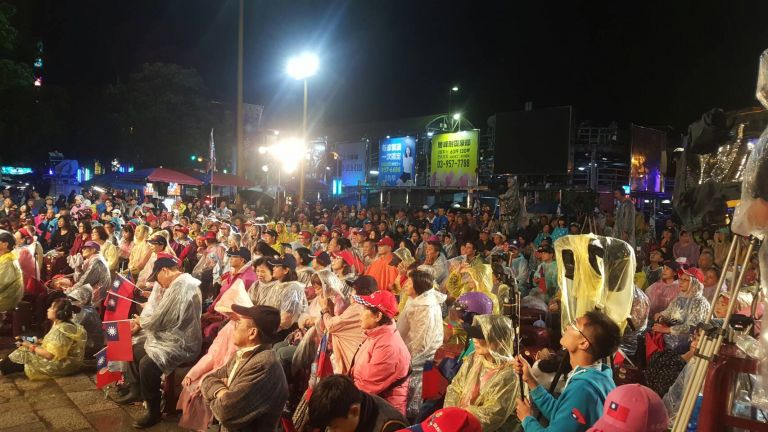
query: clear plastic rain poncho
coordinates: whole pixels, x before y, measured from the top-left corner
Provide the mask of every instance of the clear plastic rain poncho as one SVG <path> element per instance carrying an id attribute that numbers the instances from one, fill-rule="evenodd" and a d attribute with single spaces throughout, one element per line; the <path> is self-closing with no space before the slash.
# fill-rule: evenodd
<path id="1" fill-rule="evenodd" d="M 559 286 L 561 290 L 561 323 L 563 332 L 569 323 L 588 312 L 597 309 L 605 313 L 624 330 L 631 312 L 634 284 L 634 275 L 636 263 L 634 251 L 629 244 L 619 239 L 589 234 L 564 236 L 554 243 L 557 265 Z"/>
<path id="2" fill-rule="evenodd" d="M 23 297 L 24 292 L 24 288 L 21 269 L 13 253 L 9 252 L 0 256 L 0 312 L 12 310 L 16 307 Z"/>
<path id="3" fill-rule="evenodd" d="M 472 413 L 482 425 L 482 430 L 488 432 L 498 430 L 505 422 L 509 416 L 514 415 L 515 401 L 518 396 L 519 386 L 518 377 L 515 373 L 512 360 L 514 355 L 514 333 L 511 320 L 507 316 L 495 315 L 479 315 L 474 317 L 473 324 L 480 326 L 489 348 L 490 358 L 479 354 L 477 350 L 465 359 L 459 371 L 447 389 L 444 406 L 462 408 Z"/>
<path id="4" fill-rule="evenodd" d="M 142 330 L 134 337 L 133 343 L 144 343 L 146 353 L 165 374 L 169 373 L 179 365 L 197 358 L 202 344 L 202 331 L 201 327 L 202 301 L 199 286 L 201 282 L 188 274 L 182 274 L 167 287 L 151 316 L 139 318 Z"/>
<path id="5" fill-rule="evenodd" d="M 743 235 L 753 235 L 763 241 L 759 254 L 761 284 L 764 300 L 768 294 L 768 245 L 765 240 L 768 229 L 768 188 L 768 129 L 766 129 L 752 149 L 745 167 L 742 182 L 742 188 L 741 201 L 735 210 L 732 228 L 733 232 Z M 768 110 L 768 49 L 760 57 L 756 96 L 763 106 Z M 764 352 L 768 352 L 768 313 L 763 316 L 762 334 L 759 339 Z M 764 385 L 768 387 L 768 358 L 761 358 Z M 768 400 L 764 401 L 768 406 Z"/>

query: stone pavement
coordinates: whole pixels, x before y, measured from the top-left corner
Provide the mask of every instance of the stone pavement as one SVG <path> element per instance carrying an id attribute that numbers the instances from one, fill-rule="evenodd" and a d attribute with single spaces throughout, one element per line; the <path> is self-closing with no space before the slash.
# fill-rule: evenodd
<path id="1" fill-rule="evenodd" d="M 13 431 L 27 432 L 40 431 L 134 431 L 132 424 L 134 419 L 142 417 L 145 411 L 141 405 L 121 406 L 106 398 L 104 392 L 95 387 L 95 375 L 83 373 L 77 375 L 46 381 L 30 381 L 22 373 L 6 377 L 0 377 L 0 432 Z M 177 424 L 178 418 L 164 417 L 162 422 L 146 430 L 151 431 L 181 431 Z M 4 357 L 12 350 L 9 346 L 7 337 L 0 341 L 0 357 Z"/>

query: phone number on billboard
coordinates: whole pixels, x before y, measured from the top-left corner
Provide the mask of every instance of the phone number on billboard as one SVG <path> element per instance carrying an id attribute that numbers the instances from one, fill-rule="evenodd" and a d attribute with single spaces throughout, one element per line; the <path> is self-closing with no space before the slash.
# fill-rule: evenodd
<path id="1" fill-rule="evenodd" d="M 470 164 L 470 159 L 461 159 L 459 160 L 438 160 L 436 163 L 438 169 L 443 168 L 469 168 Z"/>

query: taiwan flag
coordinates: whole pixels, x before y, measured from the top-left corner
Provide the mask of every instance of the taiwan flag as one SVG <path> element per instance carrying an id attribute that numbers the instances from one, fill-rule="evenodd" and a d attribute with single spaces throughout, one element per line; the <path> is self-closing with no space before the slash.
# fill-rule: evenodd
<path id="1" fill-rule="evenodd" d="M 106 357 L 108 361 L 133 361 L 131 329 L 129 320 L 104 324 L 107 345 L 106 350 Z"/>
<path id="2" fill-rule="evenodd" d="M 106 348 L 100 351 L 96 356 L 96 360 L 97 364 L 96 383 L 97 388 L 101 389 L 105 386 L 122 380 L 122 373 L 110 371 L 108 368 L 108 362 L 106 356 Z"/>
<path id="3" fill-rule="evenodd" d="M 104 303 L 104 321 L 115 321 L 129 318 L 131 303 L 129 299 L 133 299 L 133 294 L 136 286 L 124 277 L 118 274 L 115 278 L 112 285 L 108 291 Z"/>

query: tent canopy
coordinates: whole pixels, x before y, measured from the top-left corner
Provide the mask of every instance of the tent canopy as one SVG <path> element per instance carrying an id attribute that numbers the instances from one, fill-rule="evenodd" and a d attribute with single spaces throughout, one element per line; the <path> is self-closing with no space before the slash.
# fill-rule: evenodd
<path id="1" fill-rule="evenodd" d="M 157 168 L 148 168 L 122 174 L 119 178 L 124 181 L 147 182 L 157 182 L 176 183 L 184 185 L 193 185 L 198 186 L 203 184 L 202 181 L 183 173 L 163 167 L 159 167 Z"/>
<path id="2" fill-rule="evenodd" d="M 211 184 L 215 186 L 230 186 L 246 188 L 254 187 L 252 186 L 256 185 L 252 182 L 243 178 L 234 175 L 215 172 L 213 175 L 213 181 L 209 183 L 209 173 L 195 171 L 190 173 L 191 176 L 201 181 L 205 184 Z"/>

